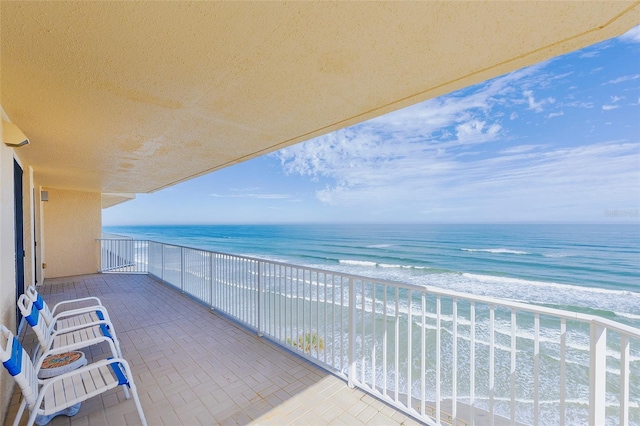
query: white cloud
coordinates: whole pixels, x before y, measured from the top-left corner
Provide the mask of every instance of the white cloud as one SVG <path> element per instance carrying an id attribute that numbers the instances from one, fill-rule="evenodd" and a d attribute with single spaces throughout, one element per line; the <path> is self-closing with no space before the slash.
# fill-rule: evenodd
<path id="1" fill-rule="evenodd" d="M 606 83 L 603 83 L 603 85 L 608 84 L 616 84 L 627 81 L 634 80 L 640 78 L 640 74 L 634 74 L 636 75 L 632 75 L 622 76 L 612 80 L 607 81 Z"/>
<path id="2" fill-rule="evenodd" d="M 518 145 L 520 146 L 516 146 L 505 149 L 500 151 L 499 154 L 503 155 L 510 154 L 520 154 L 526 152 L 528 152 L 539 149 L 545 146 L 541 145 Z"/>
<path id="3" fill-rule="evenodd" d="M 263 199 L 289 199 L 293 197 L 289 194 L 265 193 L 243 193 L 225 194 L 221 194 L 213 193 L 209 196 L 217 198 L 240 198 Z"/>
<path id="4" fill-rule="evenodd" d="M 595 105 L 594 102 L 574 101 L 575 102 L 563 103 L 562 106 L 570 107 L 587 108 L 594 108 Z"/>
<path id="5" fill-rule="evenodd" d="M 546 104 L 553 104 L 555 101 L 555 99 L 551 97 L 537 101 L 535 99 L 533 95 L 533 91 L 529 90 L 522 92 L 528 103 L 528 109 L 538 113 L 542 112 L 544 110 L 543 106 Z"/>
<path id="6" fill-rule="evenodd" d="M 421 211 L 444 215 L 439 220 L 456 220 L 448 213 L 459 215 L 464 220 L 473 220 L 476 214 L 486 214 L 488 219 L 497 220 L 496 212 L 519 211 L 518 218 L 538 220 L 545 216 L 544 207 L 580 208 L 613 199 L 626 199 L 638 189 L 633 186 L 640 178 L 640 143 L 613 142 L 570 147 L 575 141 L 568 140 L 541 145 L 536 142 L 510 146 L 523 136 L 509 134 L 522 122 L 508 123 L 523 115 L 526 109 L 540 114 L 554 104 L 557 111 L 546 113 L 546 119 L 564 116 L 563 107 L 595 108 L 595 102 L 574 97 L 570 103 L 557 102 L 552 96 L 536 98 L 536 93 L 552 76 L 544 71 L 545 63 L 489 81 L 481 85 L 422 103 L 276 152 L 285 173 L 308 176 L 324 185 L 316 193 L 317 199 L 330 206 L 359 206 L 399 220 Z M 621 98 L 613 96 L 603 110 L 614 108 Z"/>
<path id="7" fill-rule="evenodd" d="M 612 96 L 611 97 L 611 102 L 614 103 L 615 103 L 621 100 L 626 99 L 624 97 Z"/>
<path id="8" fill-rule="evenodd" d="M 606 104 L 602 106 L 602 110 L 605 111 L 607 111 L 619 108 L 619 105 L 606 105 Z"/>
<path id="9" fill-rule="evenodd" d="M 551 211 L 563 208 L 575 209 L 574 215 L 589 207 L 595 201 L 606 204 L 637 192 L 636 182 L 640 179 L 638 164 L 640 145 L 627 143 L 603 143 L 589 146 L 554 149 L 543 149 L 531 146 L 516 147 L 492 158 L 465 162 L 450 158 L 432 162 L 429 158 L 403 158 L 380 164 L 376 171 L 365 167 L 353 169 L 343 183 L 318 191 L 317 198 L 323 202 L 334 206 L 357 205 L 380 209 L 392 209 L 394 205 L 411 205 L 413 209 L 440 213 L 439 220 L 455 220 L 458 214 L 461 218 L 496 219 L 496 211 L 508 217 L 540 218 L 542 208 Z"/>
<path id="10" fill-rule="evenodd" d="M 599 56 L 599 51 L 597 50 L 592 50 L 582 53 L 580 56 L 580 58 L 591 58 Z"/>
<path id="11" fill-rule="evenodd" d="M 638 25 L 633 28 L 624 34 L 619 37 L 620 40 L 627 42 L 636 43 L 640 43 L 640 25 Z"/>
<path id="12" fill-rule="evenodd" d="M 465 144 L 484 142 L 495 139 L 501 130 L 501 126 L 498 124 L 487 125 L 486 121 L 481 121 L 474 119 L 457 126 L 456 129 L 456 135 L 459 142 Z"/>

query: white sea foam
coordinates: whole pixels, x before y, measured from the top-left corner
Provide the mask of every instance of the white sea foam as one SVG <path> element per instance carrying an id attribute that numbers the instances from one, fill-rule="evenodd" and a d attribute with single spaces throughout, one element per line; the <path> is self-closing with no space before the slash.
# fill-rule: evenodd
<path id="1" fill-rule="evenodd" d="M 368 267 L 388 268 L 401 269 L 431 269 L 428 267 L 422 266 L 406 265 L 394 264 L 378 263 L 369 261 L 351 260 L 346 259 L 346 260 L 341 259 L 339 262 L 341 264 L 353 266 Z"/>
<path id="2" fill-rule="evenodd" d="M 549 258 L 563 258 L 572 256 L 571 254 L 563 253 L 546 253 L 542 256 Z"/>
<path id="3" fill-rule="evenodd" d="M 477 249 L 463 248 L 460 250 L 468 252 L 485 252 L 495 254 L 511 254 L 524 255 L 531 254 L 528 252 L 517 250 L 503 248 L 491 249 Z"/>
<path id="4" fill-rule="evenodd" d="M 640 315 L 628 313 L 618 312 L 614 312 L 616 316 L 624 317 L 630 319 L 636 320 L 640 320 Z"/>
<path id="5" fill-rule="evenodd" d="M 366 266 L 373 267 L 378 266 L 376 262 L 367 261 L 351 260 L 339 260 L 339 263 L 342 264 L 356 266 Z"/>
<path id="6" fill-rule="evenodd" d="M 373 244 L 375 245 L 369 245 L 365 247 L 367 248 L 386 248 L 394 246 L 391 244 Z"/>
<path id="7" fill-rule="evenodd" d="M 601 294 L 620 295 L 631 297 L 640 297 L 640 293 L 626 290 L 616 290 L 600 288 L 576 286 L 574 285 L 551 282 L 546 282 L 520 279 L 518 278 L 503 277 L 468 273 L 463 273 L 462 276 L 484 283 L 506 284 L 528 286 L 533 286 L 576 291 Z"/>

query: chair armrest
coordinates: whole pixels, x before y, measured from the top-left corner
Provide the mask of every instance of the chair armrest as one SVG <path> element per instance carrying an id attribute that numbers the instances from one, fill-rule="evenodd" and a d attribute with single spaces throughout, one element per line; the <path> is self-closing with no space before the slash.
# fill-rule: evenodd
<path id="1" fill-rule="evenodd" d="M 64 329 L 58 330 L 51 330 L 51 340 L 59 335 L 69 333 L 83 329 L 101 325 L 105 325 L 113 331 L 113 324 L 106 320 L 99 320 L 88 323 L 82 324 Z"/>
<path id="2" fill-rule="evenodd" d="M 99 298 L 95 297 L 84 297 L 86 298 L 81 298 L 77 299 L 62 301 L 58 303 L 51 309 L 52 315 L 54 315 L 58 308 L 68 304 L 81 302 L 93 300 L 97 302 L 96 305 L 98 306 L 102 306 L 102 304 Z"/>
<path id="3" fill-rule="evenodd" d="M 91 306 L 64 311 L 59 313 L 53 317 L 53 323 L 57 322 L 60 319 L 68 317 L 92 312 L 96 311 L 100 311 L 103 315 L 106 321 L 110 321 L 109 316 L 107 310 L 104 306 L 100 305 Z"/>

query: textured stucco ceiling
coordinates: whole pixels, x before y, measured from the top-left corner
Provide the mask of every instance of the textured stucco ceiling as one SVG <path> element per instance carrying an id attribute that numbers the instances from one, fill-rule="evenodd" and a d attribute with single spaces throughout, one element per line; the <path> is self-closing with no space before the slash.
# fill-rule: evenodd
<path id="1" fill-rule="evenodd" d="M 38 180 L 43 186 L 118 194 L 148 192 L 365 120 L 623 33 L 640 21 L 640 2 L 419 2 L 343 3 L 315 2 L 285 3 L 263 2 L 17 2 L 1 1 L 1 104 L 8 117 L 31 139 L 31 144 L 20 149 L 19 156 L 33 166 Z"/>

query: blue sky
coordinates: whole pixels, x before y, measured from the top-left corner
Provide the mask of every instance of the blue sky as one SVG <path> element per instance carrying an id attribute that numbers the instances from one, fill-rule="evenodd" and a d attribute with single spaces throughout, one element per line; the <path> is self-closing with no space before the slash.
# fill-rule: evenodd
<path id="1" fill-rule="evenodd" d="M 625 35 L 345 129 L 192 180 L 152 194 L 139 194 L 136 199 L 103 211 L 103 225 L 170 224 L 393 222 L 455 223 L 640 223 L 640 25 Z"/>

